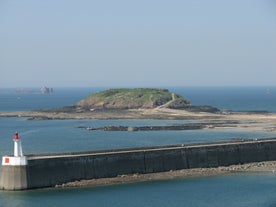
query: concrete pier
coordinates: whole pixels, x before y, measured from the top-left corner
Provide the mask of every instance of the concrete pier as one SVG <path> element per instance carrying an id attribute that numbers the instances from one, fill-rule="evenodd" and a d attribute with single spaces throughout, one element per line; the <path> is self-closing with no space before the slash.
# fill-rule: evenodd
<path id="1" fill-rule="evenodd" d="M 41 155 L 31 155 L 27 156 L 27 165 L 24 167 L 9 166 L 9 168 L 2 168 L 0 188 L 7 190 L 18 190 L 51 187 L 68 182 L 80 180 L 115 177 L 119 175 L 137 173 L 141 174 L 183 169 L 216 167 L 255 162 L 276 160 L 276 139 L 264 139 L 260 140 L 244 140 L 233 142 L 227 142 L 203 144 L 166 146 L 162 147 L 140 148 L 103 151 L 97 151 L 77 153 Z M 12 189 L 9 183 L 14 182 Z M 7 178 L 15 181 L 6 181 Z"/>
<path id="2" fill-rule="evenodd" d="M 26 166 L 6 166 L 2 167 L 0 182 L 0 185 L 1 189 L 6 190 L 21 190 L 28 189 L 27 172 Z"/>

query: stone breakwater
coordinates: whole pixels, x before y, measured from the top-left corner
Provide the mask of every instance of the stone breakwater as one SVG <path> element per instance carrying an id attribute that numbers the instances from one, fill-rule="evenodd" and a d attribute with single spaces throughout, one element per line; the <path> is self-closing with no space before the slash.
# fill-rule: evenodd
<path id="1" fill-rule="evenodd" d="M 232 173 L 241 173 L 245 172 L 260 173 L 276 173 L 276 161 L 266 161 L 264 162 L 258 162 L 243 164 L 210 168 L 199 168 L 176 170 L 172 170 L 165 172 L 156 173 L 142 174 L 134 173 L 136 174 L 118 175 L 117 177 L 109 178 L 105 178 L 84 180 L 80 180 L 61 184 L 54 187 L 58 188 L 68 188 L 75 187 L 94 186 L 115 185 L 113 184 L 132 183 L 159 180 L 181 179 L 195 177 L 200 177 L 215 176 Z"/>
<path id="2" fill-rule="evenodd" d="M 142 148 L 127 149 L 104 151 L 98 151 L 78 153 L 62 154 L 36 155 L 28 155 L 28 165 L 17 170 L 12 166 L 3 166 L 2 169 L 0 184 L 1 189 L 10 190 L 18 190 L 39 188 L 52 187 L 75 181 L 96 179 L 94 180 L 122 177 L 126 175 L 147 175 L 157 173 L 164 173 L 188 169 L 206 169 L 222 167 L 255 162 L 272 161 L 276 160 L 276 139 L 264 139 L 260 140 L 242 140 L 234 142 L 227 142 L 203 144 L 167 146 L 162 147 Z M 14 184 L 14 179 L 18 178 L 19 175 L 18 183 Z M 20 187 L 20 183 L 25 184 Z"/>

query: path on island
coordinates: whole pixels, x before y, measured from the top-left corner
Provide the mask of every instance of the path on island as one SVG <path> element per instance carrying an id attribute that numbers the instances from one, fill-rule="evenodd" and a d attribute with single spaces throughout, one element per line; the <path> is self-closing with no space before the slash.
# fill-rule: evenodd
<path id="1" fill-rule="evenodd" d="M 155 109 L 167 108 L 169 105 L 175 101 L 175 93 L 171 93 L 172 99 L 164 104 L 156 107 Z"/>

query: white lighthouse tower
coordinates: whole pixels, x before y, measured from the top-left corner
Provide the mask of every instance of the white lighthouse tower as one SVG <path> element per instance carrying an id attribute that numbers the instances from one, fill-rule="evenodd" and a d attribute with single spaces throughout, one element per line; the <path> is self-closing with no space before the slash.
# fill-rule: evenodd
<path id="1" fill-rule="evenodd" d="M 21 141 L 19 138 L 18 132 L 16 132 L 13 139 L 14 141 L 14 157 L 22 157 L 23 155 Z"/>
<path id="2" fill-rule="evenodd" d="M 12 156 L 3 156 L 2 159 L 2 166 L 9 165 L 14 166 L 18 166 L 27 165 L 27 158 L 23 155 L 21 142 L 20 138 L 18 134 L 18 132 L 17 131 L 14 135 L 13 139 L 14 143 L 14 155 Z"/>

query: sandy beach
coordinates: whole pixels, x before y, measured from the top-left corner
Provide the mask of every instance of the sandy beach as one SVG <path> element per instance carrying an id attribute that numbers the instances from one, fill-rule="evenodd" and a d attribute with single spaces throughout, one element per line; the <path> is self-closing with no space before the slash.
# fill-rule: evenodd
<path id="1" fill-rule="evenodd" d="M 192 120 L 197 123 L 208 123 L 208 128 L 211 129 L 233 128 L 240 129 L 258 131 L 276 131 L 276 113 L 262 113 L 230 112 L 213 113 L 199 112 L 191 112 L 183 110 L 179 110 L 164 108 L 156 108 L 154 109 L 142 109 L 120 110 L 99 110 L 84 112 L 63 112 L 41 111 L 26 111 L 4 112 L 0 112 L 0 117 L 25 117 L 29 119 L 36 120 L 70 119 L 155 119 L 164 120 L 168 119 L 175 120 Z M 213 125 L 213 123 L 222 123 L 219 126 Z"/>

